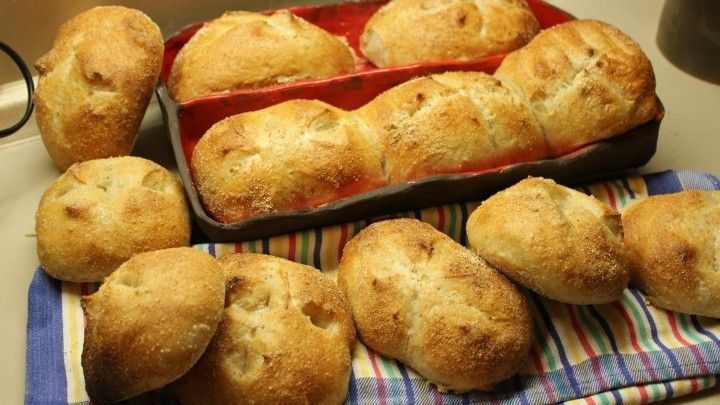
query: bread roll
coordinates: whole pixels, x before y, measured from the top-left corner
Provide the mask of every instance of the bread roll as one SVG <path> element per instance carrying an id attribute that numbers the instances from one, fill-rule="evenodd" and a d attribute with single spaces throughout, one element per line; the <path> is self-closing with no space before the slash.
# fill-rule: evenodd
<path id="1" fill-rule="evenodd" d="M 428 224 L 409 219 L 396 219 L 373 224 L 362 231 L 345 246 L 338 273 L 338 284 L 349 299 L 360 337 L 367 346 L 387 356 L 398 359 L 438 386 L 440 390 L 450 389 L 460 392 L 476 389 L 490 390 L 494 384 L 515 374 L 527 359 L 532 339 L 532 321 L 527 301 L 507 279 L 484 263 L 480 258 Z"/>
<path id="2" fill-rule="evenodd" d="M 51 276 L 62 280 L 78 282 L 99 281 L 135 254 L 145 251 L 188 245 L 190 236 L 190 219 L 187 205 L 181 184 L 169 171 L 149 160 L 130 156 L 95 160 L 75 164 L 51 184 L 42 196 L 36 214 L 37 253 L 44 270 Z"/>
<path id="3" fill-rule="evenodd" d="M 674 194 L 655 196 L 642 200 L 627 207 L 622 216 L 622 221 L 625 232 L 625 245 L 632 263 L 632 282 L 645 292 L 650 303 L 656 306 L 680 312 L 720 318 L 720 211 L 720 191 L 687 190 Z"/>
<path id="4" fill-rule="evenodd" d="M 556 156 L 568 153 L 584 145 L 620 134 L 652 119 L 658 110 L 653 69 L 650 62 L 637 43 L 619 30 L 602 22 L 591 20 L 577 20 L 554 26 L 540 33 L 526 46 L 508 55 L 495 73 L 495 77 L 527 98 L 533 108 L 545 134 L 550 151 Z"/>
<path id="5" fill-rule="evenodd" d="M 205 207 L 211 215 L 221 222 L 232 223 L 252 216 L 277 211 L 311 208 L 340 198 L 376 188 L 385 184 L 380 152 L 367 136 L 359 130 L 351 114 L 321 102 L 306 100 L 292 100 L 259 111 L 241 114 L 224 119 L 209 129 L 195 147 L 192 158 L 195 182 Z"/>
<path id="6" fill-rule="evenodd" d="M 539 24 L 524 0 L 393 0 L 384 6 L 369 19 L 360 38 L 360 44 L 363 55 L 379 67 L 402 65 L 426 61 L 457 59 L 464 60 L 512 51 L 526 44 L 539 30 Z"/>
<path id="7" fill-rule="evenodd" d="M 203 353 L 215 331 L 221 318 L 224 299 L 224 287 L 222 270 L 212 256 L 191 248 L 174 248 L 138 254 L 118 268 L 116 272 L 109 276 L 95 294 L 83 297 L 82 302 L 87 322 L 82 359 L 86 390 L 94 403 L 117 402 L 166 385 L 187 372 Z"/>
<path id="8" fill-rule="evenodd" d="M 40 75 L 35 93 L 36 119 L 44 143 L 51 157 L 58 167 L 64 170 L 74 163 L 94 159 L 129 154 L 134 144 L 138 130 L 159 75 L 163 53 L 163 41 L 159 28 L 143 12 L 118 6 L 94 7 L 76 16 L 60 27 L 51 50 L 37 61 L 35 66 Z"/>
<path id="9" fill-rule="evenodd" d="M 351 367 L 351 353 L 355 340 L 355 332 L 351 312 L 343 295 L 332 281 L 314 268 L 271 256 L 256 254 L 237 254 L 223 257 L 220 261 L 225 271 L 227 292 L 222 322 L 207 351 L 190 372 L 172 386 L 181 404 L 341 404 L 347 396 Z"/>
<path id="10" fill-rule="evenodd" d="M 179 52 L 174 62 L 168 84 L 171 97 L 180 102 L 207 95 L 242 89 L 250 89 L 308 79 L 318 79 L 355 72 L 355 55 L 346 43 L 320 28 L 285 10 L 269 15 L 240 11 L 228 12 L 221 17 L 205 24 Z"/>
<path id="11" fill-rule="evenodd" d="M 629 281 L 629 270 L 622 239 L 622 231 L 619 214 L 608 206 L 592 197 L 541 178 L 528 178 L 486 200 L 471 214 L 467 223 L 467 230 L 469 246 L 492 265 L 514 281 L 546 297 L 562 302 L 574 304 L 598 304 L 611 302 L 620 298 Z"/>
<path id="12" fill-rule="evenodd" d="M 538 160 L 547 156 L 545 142 L 539 125 L 528 105 L 519 97 L 502 86 L 499 81 L 482 72 L 452 72 L 415 79 L 386 91 L 357 111 L 359 121 L 367 125 L 367 132 L 375 135 L 384 153 L 386 171 L 391 183 L 397 183 L 435 174 L 469 172 L 498 167 L 511 163 Z"/>

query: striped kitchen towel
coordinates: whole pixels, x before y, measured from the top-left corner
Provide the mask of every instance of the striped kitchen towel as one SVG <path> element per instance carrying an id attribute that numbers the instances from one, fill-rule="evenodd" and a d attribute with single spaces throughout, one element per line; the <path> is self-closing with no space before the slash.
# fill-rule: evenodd
<path id="1" fill-rule="evenodd" d="M 348 403 L 408 404 L 463 404 L 485 402 L 532 404 L 564 401 L 592 403 L 636 403 L 656 401 L 695 392 L 716 386 L 720 372 L 720 322 L 716 319 L 676 313 L 648 306 L 640 292 L 630 287 L 619 301 L 607 305 L 575 306 L 555 302 L 528 292 L 535 318 L 535 341 L 527 361 L 516 376 L 502 383 L 491 393 L 442 394 L 415 373 L 398 362 L 375 353 L 359 342 L 355 347 Z M 79 302 L 80 297 L 96 290 L 98 284 L 78 284 L 61 282 L 51 279 L 38 269 L 30 286 L 27 349 L 26 404 L 88 404 L 80 362 L 84 321 Z M 369 223 L 383 218 L 376 218 L 370 221 L 361 221 L 236 244 L 204 244 L 196 247 L 218 257 L 235 252 L 262 252 L 313 265 L 333 278 L 344 244 Z M 720 179 L 706 174 L 670 171 L 651 175 L 624 178 L 578 187 L 620 210 L 632 199 L 691 188 L 720 189 Z M 477 203 L 466 203 L 441 206 L 394 215 L 418 218 L 435 226 L 461 243 L 465 243 L 465 222 Z M 175 403 L 168 391 L 159 390 L 137 399 L 141 403 Z"/>

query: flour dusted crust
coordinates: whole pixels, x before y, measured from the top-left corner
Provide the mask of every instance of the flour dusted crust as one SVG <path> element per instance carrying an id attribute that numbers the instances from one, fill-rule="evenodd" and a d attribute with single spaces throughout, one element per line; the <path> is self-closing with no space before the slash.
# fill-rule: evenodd
<path id="1" fill-rule="evenodd" d="M 100 281 L 136 253 L 171 247 L 187 246 L 190 238 L 190 217 L 183 189 L 178 179 L 166 169 L 146 159 L 128 156 L 115 158 L 99 159 L 75 164 L 51 184 L 42 196 L 36 214 L 37 253 L 44 270 L 51 276 L 62 280 L 78 282 Z"/>
<path id="2" fill-rule="evenodd" d="M 140 11 L 117 6 L 94 7 L 76 16 L 61 26 L 50 51 L 39 59 L 35 65 L 40 75 L 34 97 L 37 123 L 44 143 L 51 157 L 58 167 L 64 170 L 76 162 L 129 154 L 134 144 L 140 124 L 159 76 L 163 52 L 162 34 L 156 24 Z"/>
<path id="3" fill-rule="evenodd" d="M 650 197 L 632 204 L 623 212 L 622 219 L 625 235 L 625 244 L 632 263 L 632 282 L 645 292 L 648 299 L 653 305 L 679 312 L 720 318 L 720 211 L 720 191 L 687 190 L 678 193 Z"/>
<path id="4" fill-rule="evenodd" d="M 524 0 L 393 0 L 377 11 L 367 22 L 360 39 L 360 44 L 363 55 L 377 66 L 384 67 L 439 60 L 465 60 L 512 51 L 526 44 L 539 30 L 539 23 Z"/>
<path id="5" fill-rule="evenodd" d="M 499 192 L 483 202 L 470 216 L 467 223 L 468 245 L 492 265 L 513 280 L 546 297 L 562 302 L 574 304 L 596 304 L 612 302 L 620 298 L 629 281 L 629 268 L 623 243 L 620 216 L 615 210 L 592 197 L 557 184 L 551 180 L 539 178 L 528 178 L 507 189 Z"/>
<path id="6" fill-rule="evenodd" d="M 227 292 L 222 322 L 207 351 L 192 370 L 172 386 L 182 404 L 225 404 L 246 403 L 269 404 L 341 404 L 347 396 L 355 334 L 351 311 L 345 298 L 333 281 L 314 268 L 271 256 L 256 254 L 234 254 L 219 259 L 225 271 Z"/>
<path id="7" fill-rule="evenodd" d="M 215 331 L 221 318 L 224 300 L 224 279 L 222 270 L 214 258 L 193 248 L 173 248 L 138 254 L 123 264 L 118 270 L 108 277 L 97 292 L 82 299 L 82 304 L 87 321 L 82 358 L 82 365 L 87 393 L 96 403 L 114 403 L 166 385 L 187 372 L 203 353 Z"/>
<path id="8" fill-rule="evenodd" d="M 652 119 L 658 111 L 654 73 L 650 62 L 637 43 L 618 29 L 600 21 L 590 20 L 576 20 L 549 28 L 539 34 L 526 46 L 508 55 L 494 74 L 496 78 L 528 99 L 543 129 L 548 145 L 553 156 L 560 156 L 587 144 L 620 134 Z"/>
<path id="9" fill-rule="evenodd" d="M 527 301 L 512 283 L 474 254 L 428 224 L 412 219 L 397 219 L 372 224 L 361 232 L 346 245 L 339 266 L 338 283 L 348 298 L 360 337 L 367 346 L 387 356 L 400 360 L 443 390 L 448 389 L 461 392 L 477 389 L 490 390 L 494 384 L 515 374 L 527 359 L 532 339 L 532 321 Z"/>
<path id="10" fill-rule="evenodd" d="M 353 51 L 344 41 L 299 17 L 295 16 L 289 11 L 283 10 L 270 15 L 240 11 L 227 12 L 223 16 L 205 24 L 179 52 L 173 65 L 168 84 L 171 97 L 180 102 L 212 94 L 242 89 L 250 89 L 308 79 L 318 79 L 355 72 L 355 57 Z"/>

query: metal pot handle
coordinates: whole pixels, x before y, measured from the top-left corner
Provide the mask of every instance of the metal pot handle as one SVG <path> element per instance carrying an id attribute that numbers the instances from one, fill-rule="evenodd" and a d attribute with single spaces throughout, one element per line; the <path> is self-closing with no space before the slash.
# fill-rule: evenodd
<path id="1" fill-rule="evenodd" d="M 0 129 L 0 138 L 7 136 L 16 132 L 29 120 L 34 106 L 33 99 L 34 84 L 32 76 L 27 66 L 19 55 L 8 45 L 0 41 L 0 49 L 10 57 L 22 73 L 27 89 L 28 98 L 25 112 L 21 119 L 16 123 L 8 128 Z"/>

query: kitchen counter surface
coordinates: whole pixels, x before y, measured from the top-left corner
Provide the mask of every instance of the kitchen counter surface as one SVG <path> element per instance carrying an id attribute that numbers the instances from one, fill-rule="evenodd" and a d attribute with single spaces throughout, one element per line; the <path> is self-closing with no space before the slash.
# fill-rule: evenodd
<path id="1" fill-rule="evenodd" d="M 24 395 L 25 355 L 25 330 L 27 319 L 27 292 L 34 270 L 38 264 L 34 234 L 34 213 L 40 197 L 44 190 L 60 173 L 51 162 L 38 135 L 36 125 L 32 121 L 19 134 L 0 140 L 0 250 L 0 305 L 4 330 L 0 337 L 0 387 L 4 403 L 13 404 L 22 403 Z M 592 2 L 587 0 L 552 0 L 551 3 L 581 18 L 594 18 L 613 24 L 638 41 L 653 63 L 657 81 L 657 93 L 666 107 L 666 115 L 660 129 L 658 152 L 646 167 L 638 170 L 643 173 L 672 169 L 689 169 L 720 175 L 720 160 L 717 153 L 720 148 L 720 86 L 699 80 L 677 69 L 662 56 L 654 42 L 663 2 L 649 0 Z M 174 166 L 169 144 L 166 139 L 158 106 L 153 101 L 146 115 L 134 154 L 152 159 L 170 168 Z M 720 397 L 720 391 L 716 389 L 681 399 L 691 399 L 700 403 L 716 403 Z M 16 91 L 16 86 L 0 86 L 0 110 L 9 97 L 24 97 L 24 93 Z"/>

